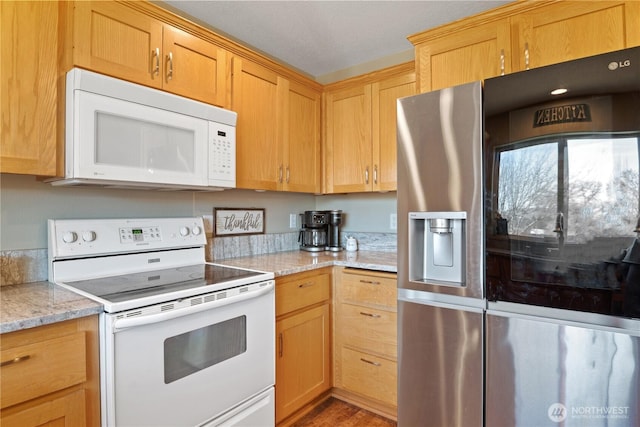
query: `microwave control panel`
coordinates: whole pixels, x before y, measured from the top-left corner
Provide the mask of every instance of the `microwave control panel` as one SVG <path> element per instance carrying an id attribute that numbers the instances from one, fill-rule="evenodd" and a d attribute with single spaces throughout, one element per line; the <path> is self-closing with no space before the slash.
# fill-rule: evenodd
<path id="1" fill-rule="evenodd" d="M 213 122 L 209 123 L 209 146 L 208 185 L 229 188 L 235 188 L 236 184 L 236 148 L 235 127 Z"/>

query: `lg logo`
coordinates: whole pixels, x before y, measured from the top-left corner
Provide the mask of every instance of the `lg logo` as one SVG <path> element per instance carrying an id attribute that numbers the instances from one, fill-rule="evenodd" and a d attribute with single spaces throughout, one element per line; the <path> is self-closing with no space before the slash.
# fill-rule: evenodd
<path id="1" fill-rule="evenodd" d="M 625 61 L 614 62 L 610 62 L 608 66 L 608 69 L 612 71 L 619 69 L 617 68 L 622 68 L 627 67 L 631 65 L 631 61 L 629 60 L 623 60 Z"/>
<path id="2" fill-rule="evenodd" d="M 555 403 L 550 405 L 547 413 L 550 420 L 557 423 L 561 422 L 565 420 L 567 416 L 567 410 L 565 406 L 561 403 Z"/>

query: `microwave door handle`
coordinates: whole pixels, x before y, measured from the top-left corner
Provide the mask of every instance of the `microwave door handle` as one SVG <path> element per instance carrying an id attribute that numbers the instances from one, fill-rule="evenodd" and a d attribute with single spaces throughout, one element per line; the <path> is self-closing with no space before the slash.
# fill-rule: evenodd
<path id="1" fill-rule="evenodd" d="M 113 327 L 114 333 L 125 329 L 158 323 L 196 313 L 221 307 L 243 301 L 259 297 L 269 293 L 274 289 L 274 283 L 271 281 L 265 286 L 258 290 L 249 292 L 239 295 L 209 302 L 186 308 L 143 316 L 120 319 L 114 320 Z"/>

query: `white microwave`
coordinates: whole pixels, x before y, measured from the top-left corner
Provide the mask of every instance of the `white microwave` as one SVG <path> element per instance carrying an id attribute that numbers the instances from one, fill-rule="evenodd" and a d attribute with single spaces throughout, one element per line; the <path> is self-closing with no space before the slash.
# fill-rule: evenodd
<path id="1" fill-rule="evenodd" d="M 237 113 L 207 104 L 74 67 L 66 76 L 65 178 L 50 180 L 53 185 L 99 185 L 108 187 L 129 188 L 211 190 L 236 188 L 236 131 Z"/>

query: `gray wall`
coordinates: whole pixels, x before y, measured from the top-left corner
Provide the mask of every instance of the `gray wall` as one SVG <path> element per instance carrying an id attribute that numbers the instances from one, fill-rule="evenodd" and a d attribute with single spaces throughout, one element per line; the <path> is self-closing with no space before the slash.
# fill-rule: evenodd
<path id="1" fill-rule="evenodd" d="M 30 176 L 2 174 L 0 178 L 0 251 L 47 248 L 46 219 L 82 218 L 197 216 L 212 216 L 213 207 L 252 207 L 265 208 L 266 233 L 281 233 L 298 230 L 289 228 L 289 213 L 297 214 L 306 210 L 321 209 L 341 209 L 345 214 L 344 231 L 395 233 L 389 227 L 389 215 L 396 210 L 396 193 L 382 193 L 318 196 L 303 194 L 276 192 L 259 192 L 247 190 L 232 190 L 211 193 L 105 189 L 88 187 L 80 188 L 60 188 L 41 182 Z"/>

